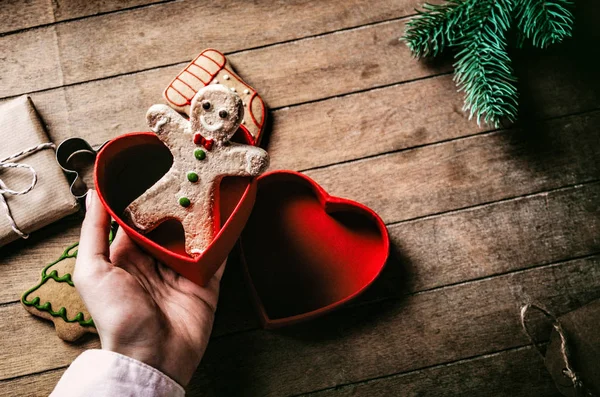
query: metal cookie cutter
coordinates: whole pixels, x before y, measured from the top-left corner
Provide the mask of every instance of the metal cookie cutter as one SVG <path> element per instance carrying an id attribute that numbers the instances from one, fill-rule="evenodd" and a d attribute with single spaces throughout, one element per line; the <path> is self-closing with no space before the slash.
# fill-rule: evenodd
<path id="1" fill-rule="evenodd" d="M 72 195 L 78 199 L 84 198 L 87 194 L 89 187 L 93 186 L 93 169 L 97 153 L 108 141 L 99 145 L 91 146 L 85 139 L 74 137 L 76 138 L 69 138 L 60 143 L 56 150 L 56 159 L 59 165 L 68 176 L 71 183 L 70 188 Z"/>

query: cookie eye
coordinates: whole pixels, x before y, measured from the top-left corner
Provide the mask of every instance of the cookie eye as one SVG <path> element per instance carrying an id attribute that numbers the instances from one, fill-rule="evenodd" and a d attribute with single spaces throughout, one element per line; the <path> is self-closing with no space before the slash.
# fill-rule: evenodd
<path id="1" fill-rule="evenodd" d="M 226 110 L 222 110 L 220 111 L 219 112 L 219 116 L 224 119 L 228 117 L 228 112 Z"/>
<path id="2" fill-rule="evenodd" d="M 211 103 L 208 101 L 204 101 L 202 104 L 203 109 L 208 110 L 211 108 Z"/>

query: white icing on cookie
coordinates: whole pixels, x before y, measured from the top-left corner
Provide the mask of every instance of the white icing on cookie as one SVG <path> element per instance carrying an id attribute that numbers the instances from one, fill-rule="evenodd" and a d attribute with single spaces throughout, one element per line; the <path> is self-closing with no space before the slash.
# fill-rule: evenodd
<path id="1" fill-rule="evenodd" d="M 166 118 L 162 118 L 156 123 L 154 127 L 151 128 L 152 131 L 156 133 L 158 133 L 161 127 L 166 124 L 169 120 Z"/>

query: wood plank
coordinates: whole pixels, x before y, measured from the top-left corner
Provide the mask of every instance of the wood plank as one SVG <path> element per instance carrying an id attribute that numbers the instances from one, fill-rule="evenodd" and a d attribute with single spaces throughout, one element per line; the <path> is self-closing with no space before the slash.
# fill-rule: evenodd
<path id="1" fill-rule="evenodd" d="M 487 129 L 478 129 L 475 123 L 468 121 L 462 111 L 462 95 L 457 93 L 450 76 L 443 76 L 298 106 L 272 112 L 273 126 L 269 143 L 273 168 L 305 169 L 454 138 L 471 134 Z M 345 63 L 347 57 L 359 69 L 367 68 L 369 62 L 354 50 L 370 36 L 394 35 L 391 23 L 364 28 L 351 35 L 344 33 L 348 54 L 340 58 L 327 71 L 297 72 L 293 60 L 305 58 L 310 54 L 334 44 L 342 34 L 330 35 L 315 39 L 261 49 L 262 56 L 253 58 L 254 51 L 236 54 L 236 65 L 242 65 L 246 79 L 256 85 L 272 107 L 287 106 L 307 99 L 312 101 L 357 88 L 367 89 L 373 84 L 391 84 L 422 77 L 424 73 L 431 73 L 425 64 L 415 61 L 406 54 L 398 57 L 397 67 L 382 66 L 374 79 L 348 79 Z M 147 130 L 144 115 L 150 105 L 161 101 L 161 91 L 181 68 L 182 64 L 175 66 L 33 94 L 33 99 L 47 124 L 52 139 L 57 142 L 74 135 L 85 136 L 93 143 L 99 143 L 125 132 Z M 575 50 L 568 47 L 562 56 L 542 55 L 527 58 L 536 66 L 536 77 L 528 80 L 529 94 L 524 93 L 521 99 L 529 104 L 530 113 L 540 117 L 551 117 L 600 107 L 600 93 L 584 78 L 586 71 L 579 67 L 579 58 L 570 56 Z M 290 62 L 281 62 L 274 72 L 279 78 L 268 82 L 262 78 L 260 66 L 264 60 L 287 58 Z M 302 87 L 308 75 L 323 89 L 305 90 L 287 90 L 281 85 Z M 570 77 L 552 80 L 553 88 L 548 89 L 545 75 Z M 294 55 L 284 57 L 282 48 L 295 51 Z M 306 156 L 311 151 L 319 152 L 319 156 Z"/>
<path id="2" fill-rule="evenodd" d="M 571 258 L 600 253 L 600 238 L 596 232 L 600 227 L 600 182 L 492 204 L 448 214 L 393 225 L 389 227 L 392 251 L 391 259 L 378 280 L 352 306 L 393 297 L 398 297 L 443 286 L 534 267 Z M 250 304 L 239 261 L 234 257 L 229 263 L 223 282 L 222 293 L 213 334 L 219 336 L 258 328 L 258 322 Z"/>
<path id="3" fill-rule="evenodd" d="M 34 233 L 26 240 L 18 240 L 6 246 L 0 248 L 0 268 L 8 275 L 0 280 L 0 303 L 14 302 L 20 300 L 21 294 L 39 281 L 42 269 L 48 264 L 59 258 L 66 248 L 79 240 L 79 232 L 82 219 L 81 215 L 77 214 L 52 224 Z"/>
<path id="4" fill-rule="evenodd" d="M 52 391 L 65 370 L 66 369 L 59 369 L 40 374 L 30 375 L 6 381 L 0 381 L 0 397 L 17 397 L 48 396 Z"/>
<path id="5" fill-rule="evenodd" d="M 271 107 L 280 107 L 308 100 L 315 100 L 356 90 L 368 89 L 374 85 L 384 85 L 422 77 L 448 69 L 448 64 L 434 68 L 413 60 L 404 45 L 396 45 L 397 33 L 403 29 L 403 22 L 392 22 L 332 35 L 236 54 L 232 58 L 232 62 L 249 83 L 260 88 L 260 93 Z M 89 137 L 92 143 L 99 143 L 125 132 L 148 129 L 145 122 L 145 110 L 154 103 L 162 102 L 161 91 L 184 65 L 180 64 L 175 66 L 32 94 L 32 98 L 47 124 L 52 140 L 59 141 L 75 134 Z M 434 112 L 449 112 L 448 117 L 440 114 L 441 122 L 451 121 L 463 125 L 468 124 L 460 119 L 460 95 L 451 95 L 453 87 L 449 79 L 442 92 L 434 91 L 440 85 L 425 86 L 433 91 L 423 92 L 421 96 L 431 94 L 426 99 L 436 104 L 437 99 L 445 98 Z M 373 37 L 385 37 L 380 46 L 375 46 L 378 61 L 363 58 L 364 43 L 373 41 Z M 320 58 L 319 62 L 329 62 L 327 68 L 314 62 L 308 62 L 300 69 L 297 60 L 307 58 L 308 54 L 324 53 L 334 48 L 340 51 Z M 330 124 L 331 115 L 319 110 L 319 104 L 308 109 L 318 122 Z M 349 65 L 358 70 L 374 70 L 362 79 L 348 78 Z M 369 114 L 361 112 L 355 115 L 349 114 L 346 124 L 359 122 L 358 117 L 369 118 Z M 278 68 L 271 68 L 267 76 L 262 76 L 272 59 L 278 59 Z M 399 99 L 381 108 L 388 109 L 403 100 Z M 385 125 L 390 127 L 395 125 L 395 118 L 389 118 Z M 397 91 L 387 93 L 383 99 L 396 97 Z M 276 124 L 276 133 L 282 128 L 289 130 L 289 124 L 281 126 Z M 287 118 L 275 112 L 275 121 Z M 310 120 L 304 113 L 298 116 L 304 118 L 303 125 Z M 289 90 L 294 86 L 307 87 L 300 90 Z M 344 134 L 340 126 L 333 132 Z M 414 101 L 417 94 L 411 91 L 410 97 Z M 311 123 L 306 129 L 312 131 L 315 124 Z M 333 136 L 329 142 L 337 141 L 337 136 Z M 323 125 L 316 132 L 322 134 Z M 289 138 L 290 134 L 284 132 L 284 138 Z M 388 136 L 398 131 L 393 128 Z M 368 99 L 356 99 L 361 103 Z M 364 128 L 370 128 L 365 120 Z M 329 110 L 331 104 L 323 106 Z M 338 114 L 342 117 L 343 107 Z M 447 109 L 448 102 L 453 103 Z"/>
<path id="6" fill-rule="evenodd" d="M 3 353 L 3 359 L 0 363 L 0 379 L 6 379 L 67 365 L 85 349 L 100 347 L 99 340 L 95 335 L 85 336 L 78 344 L 71 344 L 63 341 L 57 337 L 52 323 L 29 314 L 18 303 L 0 307 L 0 317 L 10 320 L 0 322 L 0 349 Z"/>
<path id="7" fill-rule="evenodd" d="M 395 277 L 383 277 L 382 297 L 391 296 L 398 283 L 403 282 L 408 291 L 415 292 L 503 273 L 554 262 L 569 258 L 584 256 L 600 252 L 600 237 L 597 232 L 600 228 L 600 182 L 588 185 L 540 194 L 444 215 L 399 224 L 389 227 L 394 256 L 403 264 L 404 273 Z"/>
<path id="8" fill-rule="evenodd" d="M 416 292 L 450 284 L 530 267 L 574 257 L 589 255 L 600 251 L 600 240 L 595 232 L 600 226 L 600 183 L 531 196 L 458 212 L 394 225 L 389 228 L 393 254 L 392 259 L 379 280 L 359 300 L 357 304 Z M 11 249 L 2 264 L 4 272 L 10 276 L 0 279 L 1 303 L 16 301 L 22 292 L 37 281 L 43 265 L 56 258 L 69 243 L 77 240 L 79 231 L 78 220 L 74 219 L 67 223 L 61 222 L 44 229 L 25 241 L 6 247 Z M 258 328 L 258 323 L 250 302 L 239 261 L 234 251 L 224 276 L 213 337 Z M 25 246 L 30 246 L 27 256 L 22 255 Z"/>
<path id="9" fill-rule="evenodd" d="M 54 12 L 56 21 L 61 21 L 115 11 L 124 10 L 134 7 L 138 7 L 144 5 L 156 4 L 165 2 L 165 0 L 99 0 L 92 1 L 72 0 L 54 0 Z"/>
<path id="10" fill-rule="evenodd" d="M 0 13 L 2 24 L 0 24 L 0 33 L 4 33 L 27 28 L 35 26 L 54 22 L 53 10 L 51 0 L 31 0 L 27 1 L 19 0 L 4 0 L 2 3 L 2 9 Z"/>
<path id="11" fill-rule="evenodd" d="M 252 331 L 214 339 L 194 382 L 196 387 L 211 391 L 208 395 L 239 395 L 242 390 L 251 395 L 276 395 L 307 392 L 379 376 L 409 371 L 443 362 L 452 361 L 526 344 L 528 340 L 521 331 L 518 316 L 519 305 L 530 300 L 542 301 L 556 313 L 568 311 L 600 296 L 600 257 L 596 256 L 420 293 L 400 299 L 348 308 L 316 321 L 276 332 Z M 99 346 L 96 338 L 89 339 L 82 345 L 72 345 L 62 342 L 55 336 L 51 325 L 30 315 L 16 304 L 0 307 L 0 314 L 13 319 L 0 325 L 0 346 L 5 353 L 0 368 L 3 379 L 56 368 L 67 365 L 84 349 Z M 306 378 L 296 380 L 298 372 L 307 374 Z M 39 335 L 44 335 L 43 342 L 39 341 Z M 357 369 L 356 362 L 362 363 Z"/>
<path id="12" fill-rule="evenodd" d="M 419 62 L 412 57 L 406 45 L 398 39 L 405 28 L 405 20 L 382 23 L 308 39 L 245 52 L 231 55 L 231 60 L 239 71 L 241 76 L 248 76 L 248 81 L 255 87 L 260 87 L 260 92 L 270 106 L 279 107 L 358 91 L 397 82 L 420 78 L 452 70 L 450 59 L 444 59 L 433 62 Z M 272 67 L 274 61 L 278 67 Z"/>
<path id="13" fill-rule="evenodd" d="M 466 360 L 458 362 L 357 384 L 353 384 L 310 394 L 317 396 L 357 396 L 414 396 L 421 395 L 454 396 L 461 394 L 486 397 L 492 395 L 500 397 L 561 396 L 553 384 L 551 378 L 535 350 L 530 347 L 525 347 Z M 21 377 L 8 381 L 0 381 L 0 397 L 48 396 L 61 376 L 65 369 L 59 369 L 35 375 Z M 204 396 L 204 390 L 199 390 L 194 383 L 187 391 L 187 396 Z"/>
<path id="14" fill-rule="evenodd" d="M 449 283 L 474 277 L 481 277 L 504 271 L 517 269 L 571 255 L 584 255 L 598 251 L 600 244 L 594 231 L 598 228 L 600 210 L 597 204 L 600 193 L 600 183 L 506 202 L 454 214 L 411 222 L 392 227 L 390 231 L 397 260 L 389 263 L 380 280 L 360 301 L 365 302 L 392 296 L 399 296 L 425 288 L 431 288 L 442 283 Z M 215 326 L 215 336 L 257 327 L 257 323 L 249 305 L 246 290 L 238 264 L 229 265 L 223 283 L 222 294 Z M 2 286 L 2 290 L 13 288 L 14 282 L 23 278 L 20 274 L 6 278 L 12 282 Z M 15 315 L 30 318 L 25 311 L 21 310 Z M 402 279 L 407 274 L 412 274 L 408 282 Z M 522 249 L 514 249 L 518 240 Z M 443 233 L 431 233 L 432 228 Z M 53 334 L 51 327 L 44 332 Z M 429 241 L 429 246 L 424 244 L 425 239 Z M 456 260 L 451 259 L 456 252 Z M 466 255 L 471 260 L 463 260 Z M 49 241 L 46 237 L 40 241 Z"/>
<path id="15" fill-rule="evenodd" d="M 204 48 L 213 47 L 225 52 L 232 52 L 310 36 L 401 17 L 409 14 L 417 3 L 413 0 L 379 1 L 367 4 L 359 0 L 311 2 L 300 0 L 292 2 L 282 2 L 276 7 L 268 0 L 250 3 L 240 3 L 235 0 L 228 0 L 218 3 L 172 2 L 131 10 L 125 13 L 112 13 L 51 26 L 57 33 L 57 44 L 60 51 L 51 61 L 64 73 L 64 83 L 68 84 L 168 65 L 189 60 Z M 29 85 L 2 88 L 0 97 L 60 86 L 54 82 L 38 78 Z M 22 39 L 20 34 L 5 36 L 7 49 L 19 47 Z M 396 31 L 394 40 L 396 46 L 407 52 L 405 46 L 397 41 L 402 31 Z M 30 64 L 26 73 L 34 74 L 39 66 Z M 1 71 L 0 76 L 4 79 L 13 75 Z M 10 56 L 6 59 L 20 59 Z M 34 54 L 26 54 L 30 59 Z"/>
<path id="16" fill-rule="evenodd" d="M 3 22 L 0 26 L 0 34 L 4 34 L 61 21 L 103 13 L 156 3 L 165 2 L 165 0 L 98 0 L 92 1 L 70 0 L 3 0 L 0 15 Z"/>
<path id="17" fill-rule="evenodd" d="M 532 347 L 527 347 L 488 355 L 455 363 L 365 382 L 314 393 L 306 395 L 323 397 L 400 396 L 453 396 L 462 395 L 486 397 L 490 396 L 501 397 L 528 397 L 533 396 L 558 397 L 562 396 L 554 385 L 553 381 L 536 350 Z"/>
<path id="18" fill-rule="evenodd" d="M 273 132 L 270 137 L 268 149 L 271 154 L 271 169 L 287 169 L 300 170 L 323 166 L 441 141 L 486 130 L 467 119 L 462 110 L 462 97 L 456 93 L 456 88 L 451 75 L 445 75 L 331 99 L 282 109 L 273 112 Z"/>
<path id="19" fill-rule="evenodd" d="M 537 124 L 526 131 L 520 130 L 500 131 L 351 162 L 306 172 L 333 195 L 353 199 L 374 209 L 385 221 L 389 223 L 551 189 L 598 179 L 600 175 L 600 149 L 596 143 L 600 140 L 600 133 L 595 127 L 600 121 L 600 111 L 577 116 L 567 117 Z"/>
<path id="20" fill-rule="evenodd" d="M 571 184 L 581 183 L 597 177 L 599 164 L 595 161 L 598 149 L 593 143 L 597 141 L 598 134 L 592 126 L 596 124 L 600 115 L 595 113 L 555 120 L 548 124 L 546 141 L 549 148 L 528 147 L 530 137 L 518 131 L 500 132 L 421 148 L 309 172 L 319 182 L 333 194 L 362 201 L 379 212 L 388 223 L 524 194 Z M 25 271 L 28 275 L 15 278 L 23 281 L 11 284 L 0 293 L 2 301 L 13 301 L 37 275 L 42 265 L 55 257 L 57 252 L 67 246 L 59 235 L 65 226 L 58 225 L 49 229 L 54 239 L 45 239 L 51 235 L 40 234 L 39 238 L 4 250 L 11 250 L 2 261 L 8 271 L 18 273 Z M 31 247 L 33 255 L 24 263 L 21 247 Z M 70 238 L 76 240 L 78 230 L 69 228 Z M 535 159 L 530 161 L 527 154 L 535 152 Z M 403 180 L 398 180 L 395 175 L 406 175 Z M 465 175 L 455 175 L 456 170 L 461 170 Z"/>
<path id="21" fill-rule="evenodd" d="M 0 97 L 25 93 L 30 91 L 64 84 L 63 76 L 60 66 L 55 26 L 26 31 L 18 34 L 0 37 L 0 49 L 2 49 L 2 68 L 0 72 Z"/>
<path id="22" fill-rule="evenodd" d="M 519 307 L 530 300 L 542 302 L 557 314 L 572 310 L 600 296 L 600 256 L 587 258 L 434 290 L 397 300 L 392 300 L 346 309 L 311 323 L 276 332 L 256 331 L 234 335 L 213 340 L 193 381 L 191 389 L 204 391 L 205 395 L 287 395 L 313 391 L 382 376 L 404 372 L 528 344 L 528 339 L 519 324 Z"/>

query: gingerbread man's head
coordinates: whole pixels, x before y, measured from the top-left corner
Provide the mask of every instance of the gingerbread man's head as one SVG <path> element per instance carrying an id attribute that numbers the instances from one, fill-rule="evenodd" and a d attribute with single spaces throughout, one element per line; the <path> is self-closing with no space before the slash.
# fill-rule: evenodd
<path id="1" fill-rule="evenodd" d="M 234 92 L 222 85 L 218 84 L 213 84 L 200 89 L 194 97 L 191 103 L 190 118 L 193 131 L 198 132 L 207 139 L 212 139 L 218 142 L 225 142 L 230 140 L 237 130 L 244 116 L 244 108 L 241 98 Z"/>

